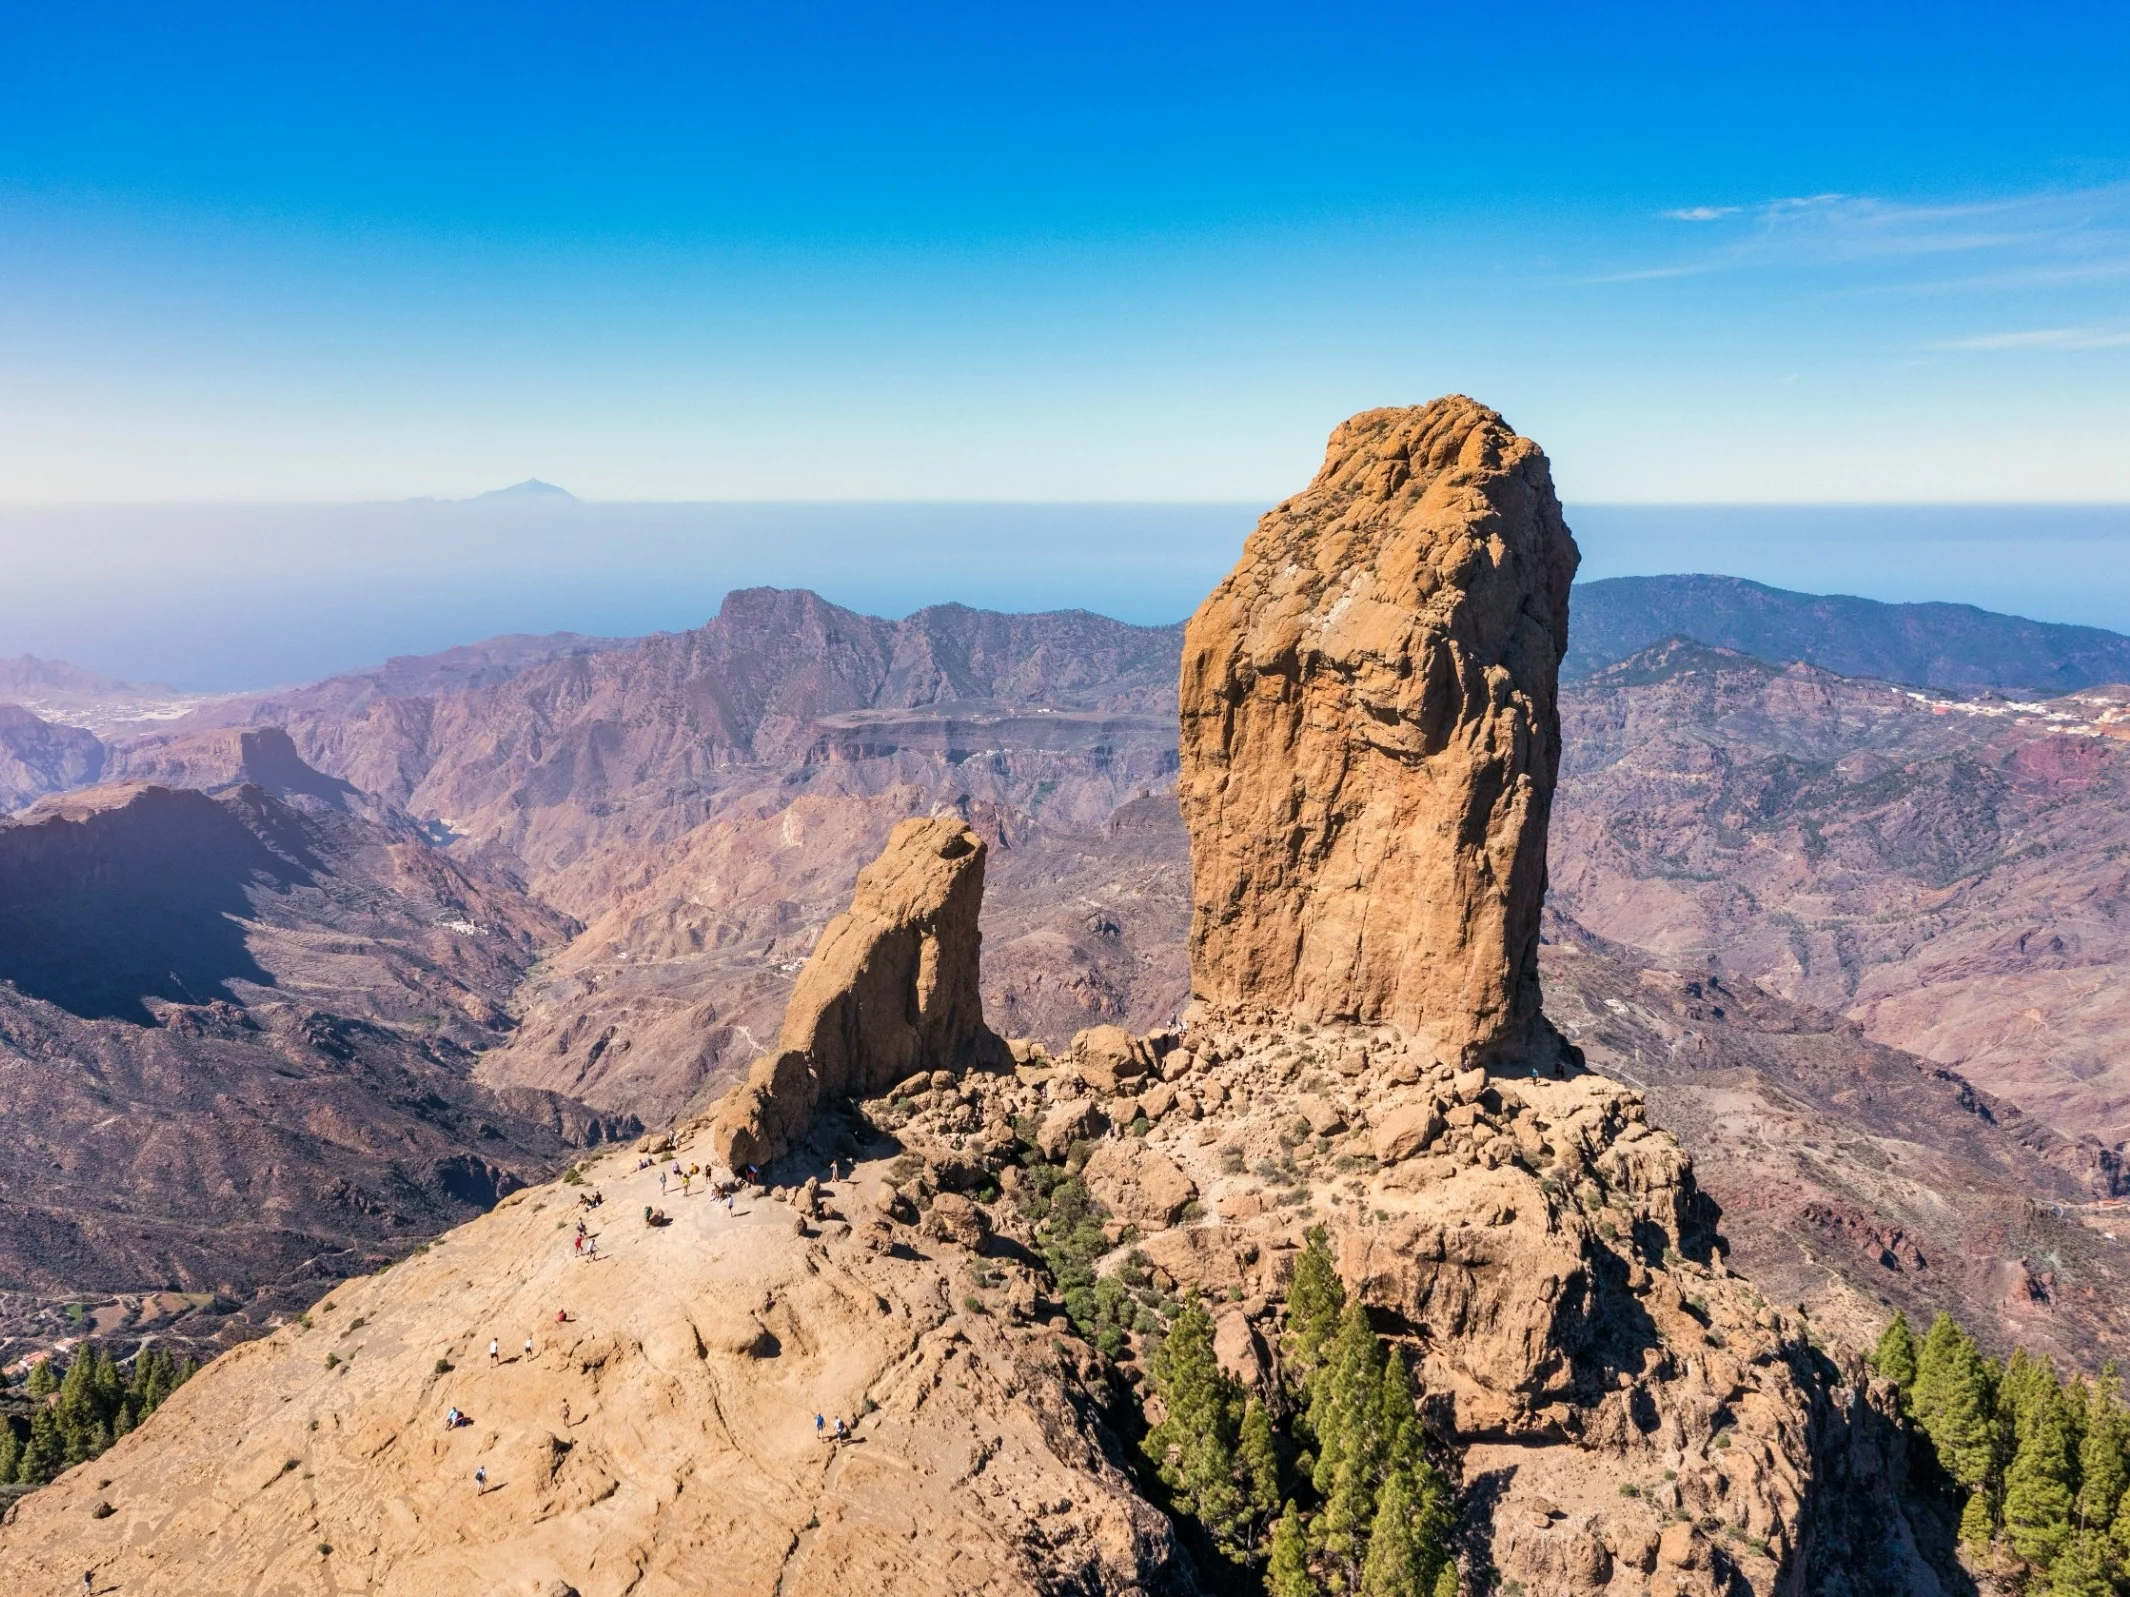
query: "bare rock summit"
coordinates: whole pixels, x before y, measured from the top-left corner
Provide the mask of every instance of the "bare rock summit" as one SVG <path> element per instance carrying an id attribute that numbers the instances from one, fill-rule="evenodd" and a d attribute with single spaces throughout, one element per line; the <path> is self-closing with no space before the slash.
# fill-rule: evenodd
<path id="1" fill-rule="evenodd" d="M 1539 1019 L 1538 950 L 1547 820 L 1559 758 L 1557 674 L 1567 635 L 1569 586 L 1579 560 L 1540 449 L 1479 403 L 1453 396 L 1419 407 L 1362 412 L 1335 430 L 1315 482 L 1262 518 L 1237 565 L 1189 621 L 1181 672 L 1181 799 L 1193 846 L 1193 994 L 1212 1004 L 1311 1021 L 1388 1022 L 1434 1038 L 1450 1061 L 1471 1062 L 1523 1048 Z"/>

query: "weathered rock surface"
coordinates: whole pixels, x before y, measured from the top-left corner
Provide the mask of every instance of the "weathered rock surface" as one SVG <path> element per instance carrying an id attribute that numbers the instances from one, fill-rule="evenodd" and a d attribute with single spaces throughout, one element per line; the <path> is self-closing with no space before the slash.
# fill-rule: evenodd
<path id="1" fill-rule="evenodd" d="M 994 1275 L 1019 1269 L 930 1234 L 920 1259 L 877 1251 L 860 1221 L 883 1183 L 876 1163 L 824 1191 L 825 1216 L 804 1228 L 792 1206 L 752 1194 L 730 1213 L 699 1186 L 680 1199 L 630 1152 L 587 1161 L 587 1185 L 533 1188 L 382 1275 L 337 1285 L 307 1318 L 220 1358 L 139 1432 L 22 1503 L 0 1531 L 0 1590 L 72 1592 L 92 1565 L 100 1588 L 181 1597 L 232 1591 L 539 1594 L 563 1587 L 589 1597 L 799 1593 L 1154 1593 L 1195 1589 L 1169 1527 L 1113 1461 L 1123 1446 L 1101 1423 L 1104 1381 L 1089 1351 L 1048 1328 L 962 1307 Z M 578 1195 L 598 1189 L 606 1201 L 588 1214 L 599 1255 L 587 1261 L 569 1241 Z M 844 1420 L 852 1437 L 840 1446 L 816 1433 L 815 1415 Z M 646 1228 L 635 1216 L 651 1203 L 668 1209 L 670 1225 Z M 704 1158 L 703 1140 L 682 1141 L 681 1157 Z M 454 1406 L 469 1423 L 446 1430 Z"/>
<path id="2" fill-rule="evenodd" d="M 881 856 L 860 873 L 850 910 L 831 923 L 798 979 L 776 1049 L 759 1060 L 716 1110 L 712 1134 L 717 1156 L 729 1169 L 769 1164 L 801 1139 L 822 1101 L 833 1096 L 874 1093 L 920 1069 L 958 1071 L 999 1054 L 999 1045 L 984 1023 L 979 989 L 979 928 L 986 845 L 958 819 L 907 820 L 896 828 Z"/>
<path id="3" fill-rule="evenodd" d="M 1559 511 L 1544 455 L 1483 405 L 1453 397 L 1417 409 L 1368 411 L 1335 430 L 1316 481 L 1261 520 L 1239 563 L 1187 624 L 1181 691 L 1182 809 L 1193 840 L 1193 993 L 1218 1007 L 1246 1006 L 1307 1020 L 1388 1021 L 1433 1038 L 1457 1061 L 1510 1055 L 1530 1045 L 1539 1014 L 1537 959 L 1547 818 L 1559 752 L 1555 693 L 1577 551 Z"/>

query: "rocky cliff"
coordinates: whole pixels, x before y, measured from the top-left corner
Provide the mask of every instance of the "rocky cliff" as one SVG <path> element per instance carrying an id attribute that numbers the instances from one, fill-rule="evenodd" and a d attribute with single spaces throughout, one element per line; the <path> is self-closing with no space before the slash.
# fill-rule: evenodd
<path id="1" fill-rule="evenodd" d="M 985 852 L 983 841 L 956 819 L 907 820 L 896 828 L 881 856 L 860 873 L 851 908 L 828 925 L 794 989 L 775 1051 L 760 1058 L 720 1106 L 711 1130 L 714 1153 L 728 1170 L 767 1164 L 784 1156 L 804 1137 L 824 1099 L 872 1095 L 921 1069 L 960 1073 L 996 1054 L 997 1043 L 984 1024 L 979 986 L 980 913 Z"/>
<path id="2" fill-rule="evenodd" d="M 1181 805 L 1193 839 L 1193 992 L 1218 1007 L 1246 1003 L 1298 1019 L 1394 1023 L 1434 1037 L 1448 1059 L 1465 1062 L 1529 1049 L 1538 1017 L 1538 920 L 1545 887 L 1545 830 L 1559 752 L 1555 694 L 1577 553 L 1559 512 L 1544 456 L 1486 407 L 1455 397 L 1416 410 L 1364 412 L 1335 431 L 1316 481 L 1261 520 L 1239 564 L 1188 623 L 1183 660 Z"/>

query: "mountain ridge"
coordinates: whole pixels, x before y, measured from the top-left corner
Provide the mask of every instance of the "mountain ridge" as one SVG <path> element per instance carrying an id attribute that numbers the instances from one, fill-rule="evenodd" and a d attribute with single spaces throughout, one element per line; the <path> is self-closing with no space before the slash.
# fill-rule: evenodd
<path id="1" fill-rule="evenodd" d="M 1576 680 L 1675 634 L 1779 663 L 1795 659 L 1853 676 L 1953 690 L 2026 690 L 2055 694 L 2130 680 L 2130 636 L 2095 627 L 2039 621 L 1954 603 L 1889 603 L 1850 596 L 1798 593 L 1739 578 L 1705 574 L 1606 578 L 1577 584 L 1574 595 L 1576 617 L 1563 680 Z"/>

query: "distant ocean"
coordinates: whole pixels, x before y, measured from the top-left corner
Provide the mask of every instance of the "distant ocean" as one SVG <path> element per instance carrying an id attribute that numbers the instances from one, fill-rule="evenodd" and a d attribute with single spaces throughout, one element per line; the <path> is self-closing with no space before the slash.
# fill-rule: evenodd
<path id="1" fill-rule="evenodd" d="M 731 588 L 761 584 L 813 587 L 840 604 L 886 616 L 945 601 L 1012 610 L 1081 607 L 1144 623 L 1181 620 L 1230 565 L 1262 506 L 1242 504 L 622 504 L 497 500 L 332 506 L 0 507 L 0 657 L 29 652 L 124 678 L 212 691 L 296 681 L 510 631 L 631 635 L 700 625 Z M 1721 572 L 1807 592 L 1841 592 L 1888 600 L 1953 600 L 2035 617 L 2130 631 L 2130 506 L 1572 506 L 1587 578 L 1682 571 Z"/>

